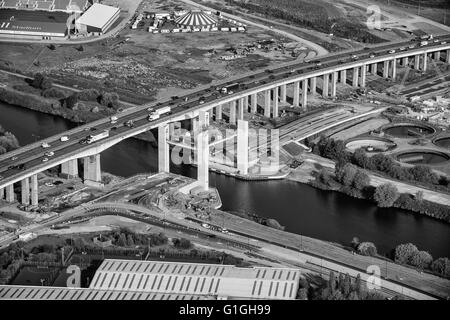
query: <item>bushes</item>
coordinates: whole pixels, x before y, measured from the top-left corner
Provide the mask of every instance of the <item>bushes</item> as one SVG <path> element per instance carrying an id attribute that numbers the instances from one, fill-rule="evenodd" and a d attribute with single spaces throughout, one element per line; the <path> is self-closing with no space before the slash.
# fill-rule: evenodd
<path id="1" fill-rule="evenodd" d="M 389 183 L 385 184 L 383 184 L 378 186 L 376 189 L 373 197 L 379 207 L 391 207 L 398 198 L 399 194 L 396 187 L 393 185 Z"/>
<path id="2" fill-rule="evenodd" d="M 96 89 L 86 89 L 79 92 L 78 95 L 79 100 L 90 101 L 98 101 L 100 98 L 100 92 Z"/>
<path id="3" fill-rule="evenodd" d="M 177 248 L 182 249 L 190 249 L 192 246 L 191 242 L 187 239 L 183 238 L 178 239 L 176 238 L 172 240 L 173 245 Z"/>
<path id="4" fill-rule="evenodd" d="M 409 244 L 402 244 L 396 247 L 395 251 L 395 255 L 394 259 L 396 263 L 405 264 L 409 264 L 411 257 L 417 253 L 418 253 L 418 248 L 414 245 L 411 243 L 407 243 Z"/>
<path id="5" fill-rule="evenodd" d="M 45 90 L 46 90 L 52 87 L 53 85 L 52 80 L 47 77 L 43 75 L 40 73 L 36 73 L 31 83 L 32 86 L 38 89 Z"/>
<path id="6" fill-rule="evenodd" d="M 428 252 L 424 251 L 417 251 L 410 259 L 410 260 L 409 264 L 413 266 L 417 267 L 421 269 L 428 269 L 433 261 L 432 257 Z"/>
<path id="7" fill-rule="evenodd" d="M 67 95 L 64 91 L 60 89 L 55 87 L 50 87 L 52 88 L 47 89 L 42 92 L 42 96 L 48 98 L 53 98 L 62 99 L 66 97 Z"/>
<path id="8" fill-rule="evenodd" d="M 438 259 L 434 261 L 431 265 L 431 270 L 441 275 L 446 277 L 450 277 L 450 260 L 447 258 L 438 258 Z"/>
<path id="9" fill-rule="evenodd" d="M 64 99 L 63 102 L 64 107 L 69 109 L 73 110 L 76 108 L 78 101 L 78 97 L 77 93 L 73 93 L 73 94 Z"/>
<path id="10" fill-rule="evenodd" d="M 361 242 L 357 247 L 357 252 L 362 255 L 369 256 L 376 256 L 377 254 L 377 250 L 375 245 L 371 242 Z"/>
<path id="11" fill-rule="evenodd" d="M 115 93 L 103 92 L 100 99 L 100 103 L 105 106 L 111 108 L 115 108 L 115 109 L 119 108 L 118 102 L 119 96 Z"/>
<path id="12" fill-rule="evenodd" d="M 8 132 L 6 132 L 0 125 L 0 154 L 2 154 L 13 150 L 18 148 L 19 147 L 19 143 L 17 139 L 12 133 Z"/>

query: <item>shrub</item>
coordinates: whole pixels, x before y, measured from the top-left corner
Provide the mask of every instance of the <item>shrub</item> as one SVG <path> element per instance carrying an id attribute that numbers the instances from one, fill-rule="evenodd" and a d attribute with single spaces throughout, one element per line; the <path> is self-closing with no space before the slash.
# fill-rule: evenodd
<path id="1" fill-rule="evenodd" d="M 173 244 L 176 248 L 185 249 L 190 249 L 192 246 L 191 242 L 187 239 L 183 238 L 178 239 L 176 238 L 172 240 Z"/>
<path id="2" fill-rule="evenodd" d="M 446 277 L 450 277 L 450 260 L 447 258 L 441 257 L 433 262 L 431 265 L 431 270 L 437 273 Z"/>
<path id="3" fill-rule="evenodd" d="M 42 96 L 46 97 L 47 98 L 53 98 L 62 99 L 66 97 L 67 95 L 64 91 L 60 89 L 55 87 L 52 87 L 47 89 L 42 92 Z"/>
<path id="4" fill-rule="evenodd" d="M 370 242 L 363 242 L 358 245 L 357 250 L 359 254 L 367 256 L 374 256 L 377 254 L 377 250 L 374 244 Z"/>
<path id="5" fill-rule="evenodd" d="M 98 101 L 98 100 L 100 96 L 100 92 L 96 89 L 86 89 L 79 92 L 78 95 L 79 100 L 90 101 Z"/>
<path id="6" fill-rule="evenodd" d="M 395 262 L 403 264 L 409 264 L 410 260 L 413 256 L 414 255 L 418 253 L 418 250 L 416 246 L 410 243 L 406 243 L 408 244 L 402 244 L 396 247 L 395 252 L 395 256 L 394 258 Z"/>
<path id="7" fill-rule="evenodd" d="M 100 103 L 105 106 L 108 107 L 112 108 L 117 105 L 117 103 L 119 96 L 115 93 L 103 92 L 100 99 Z"/>
<path id="8" fill-rule="evenodd" d="M 429 268 L 431 263 L 433 262 L 433 258 L 432 257 L 428 252 L 424 251 L 418 251 L 412 255 L 410 259 L 410 263 L 411 265 L 422 269 Z"/>

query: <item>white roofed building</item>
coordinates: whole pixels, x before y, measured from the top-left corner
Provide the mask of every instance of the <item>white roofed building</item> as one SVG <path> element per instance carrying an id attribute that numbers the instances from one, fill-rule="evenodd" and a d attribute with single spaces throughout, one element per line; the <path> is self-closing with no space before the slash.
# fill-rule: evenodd
<path id="1" fill-rule="evenodd" d="M 81 17 L 76 20 L 76 27 L 79 33 L 103 33 L 107 31 L 119 17 L 120 13 L 120 9 L 115 7 L 105 5 L 97 3 L 94 3 Z"/>

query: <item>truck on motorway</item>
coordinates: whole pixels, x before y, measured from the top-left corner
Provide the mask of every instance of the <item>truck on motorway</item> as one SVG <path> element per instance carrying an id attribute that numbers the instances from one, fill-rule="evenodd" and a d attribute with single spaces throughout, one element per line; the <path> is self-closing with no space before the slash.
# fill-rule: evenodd
<path id="1" fill-rule="evenodd" d="M 170 106 L 167 106 L 154 110 L 160 115 L 167 113 L 171 111 L 171 107 Z"/>
<path id="2" fill-rule="evenodd" d="M 109 137 L 109 130 L 105 130 L 97 134 L 93 135 L 89 135 L 86 139 L 86 143 L 89 144 L 90 144 L 99 140 L 103 139 L 107 137 Z"/>
<path id="3" fill-rule="evenodd" d="M 171 111 L 171 107 L 170 106 L 167 106 L 157 109 L 150 113 L 147 119 L 149 120 L 147 121 L 151 121 L 159 119 L 162 114 L 165 114 L 170 112 Z"/>
<path id="4" fill-rule="evenodd" d="M 218 89 L 218 91 L 219 91 L 224 94 L 231 94 L 234 92 L 231 90 L 235 90 L 238 89 L 239 85 L 239 83 L 233 83 L 231 84 L 230 84 Z"/>
<path id="5" fill-rule="evenodd" d="M 110 123 L 113 124 L 117 122 L 118 118 L 117 116 L 111 116 L 110 119 Z"/>

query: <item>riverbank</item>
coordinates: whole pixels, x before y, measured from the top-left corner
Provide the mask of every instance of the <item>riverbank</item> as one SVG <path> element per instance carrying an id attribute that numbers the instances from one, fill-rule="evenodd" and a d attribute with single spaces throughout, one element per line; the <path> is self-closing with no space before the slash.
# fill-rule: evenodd
<path id="1" fill-rule="evenodd" d="M 334 161 L 313 154 L 309 154 L 301 166 L 300 166 L 289 175 L 287 179 L 307 184 L 318 189 L 343 193 L 351 197 L 371 201 L 375 189 L 381 185 L 389 183 L 394 185 L 400 194 L 397 200 L 390 207 L 403 209 L 448 223 L 450 223 L 450 199 L 444 194 L 419 187 L 377 176 L 371 172 L 365 171 L 369 179 L 365 190 L 356 190 L 353 188 L 347 188 L 335 179 L 335 165 Z M 422 199 L 416 199 L 418 194 L 422 194 Z M 322 175 L 328 175 L 325 179 Z"/>

